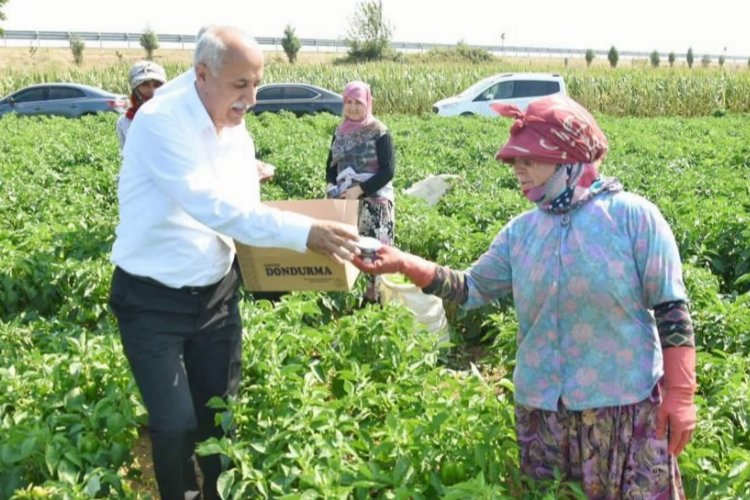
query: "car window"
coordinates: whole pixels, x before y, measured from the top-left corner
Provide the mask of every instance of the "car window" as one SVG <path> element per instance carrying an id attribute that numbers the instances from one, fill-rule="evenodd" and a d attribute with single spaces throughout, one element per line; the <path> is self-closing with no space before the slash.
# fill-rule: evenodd
<path id="1" fill-rule="evenodd" d="M 52 100 L 63 99 L 68 99 L 86 97 L 83 91 L 79 89 L 74 88 L 62 87 L 51 87 L 49 90 L 49 95 L 48 99 Z"/>
<path id="2" fill-rule="evenodd" d="M 469 97 L 475 95 L 488 85 L 487 84 L 496 77 L 488 77 L 474 84 L 459 94 L 457 94 L 461 97 Z"/>
<path id="3" fill-rule="evenodd" d="M 288 99 L 310 99 L 315 98 L 318 94 L 309 89 L 300 87 L 287 87 L 285 93 L 285 97 Z"/>
<path id="4" fill-rule="evenodd" d="M 479 95 L 475 100 L 478 101 L 485 101 L 510 98 L 513 95 L 514 81 L 502 81 L 490 87 Z"/>
<path id="5" fill-rule="evenodd" d="M 517 98 L 542 96 L 552 94 L 560 91 L 560 87 L 559 82 L 555 81 L 523 80 L 519 80 L 515 82 L 512 96 Z"/>
<path id="6" fill-rule="evenodd" d="M 494 91 L 494 99 L 505 99 L 510 98 L 513 94 L 516 82 L 510 81 L 504 81 L 496 85 Z"/>
<path id="7" fill-rule="evenodd" d="M 45 100 L 46 88 L 35 88 L 34 89 L 30 89 L 21 92 L 14 97 L 15 102 L 20 103 L 39 101 Z"/>
<path id="8" fill-rule="evenodd" d="M 257 92 L 256 100 L 268 100 L 283 99 L 284 89 L 280 87 L 274 87 L 270 88 L 262 89 Z"/>

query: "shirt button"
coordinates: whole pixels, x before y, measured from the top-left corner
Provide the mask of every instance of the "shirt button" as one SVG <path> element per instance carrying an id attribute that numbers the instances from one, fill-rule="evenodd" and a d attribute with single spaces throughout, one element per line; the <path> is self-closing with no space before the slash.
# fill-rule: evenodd
<path id="1" fill-rule="evenodd" d="M 570 221 L 570 217 L 567 213 L 562 216 L 561 223 L 564 226 L 568 225 Z"/>

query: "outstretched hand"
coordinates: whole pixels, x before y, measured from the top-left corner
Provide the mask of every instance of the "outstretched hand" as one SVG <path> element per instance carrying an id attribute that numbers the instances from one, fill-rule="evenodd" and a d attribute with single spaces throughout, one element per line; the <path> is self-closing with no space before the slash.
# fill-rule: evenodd
<path id="1" fill-rule="evenodd" d="M 382 245 L 376 252 L 374 258 L 370 259 L 363 258 L 362 255 L 355 256 L 352 261 L 357 268 L 366 273 L 375 275 L 397 273 L 402 272 L 404 257 L 404 253 L 394 247 L 386 245 Z"/>
<path id="2" fill-rule="evenodd" d="M 424 288 L 431 284 L 435 276 L 437 268 L 436 264 L 409 253 L 401 251 L 394 247 L 383 245 L 376 252 L 374 258 L 369 260 L 361 256 L 355 256 L 352 261 L 357 268 L 366 273 L 379 275 L 380 274 L 401 273 L 411 280 L 417 287 Z"/>
<path id="3" fill-rule="evenodd" d="M 315 220 L 312 225 L 308 237 L 307 244 L 308 248 L 314 251 L 330 257 L 340 263 L 351 260 L 359 251 L 355 244 L 359 237 L 356 228 L 345 224 L 326 220 Z"/>

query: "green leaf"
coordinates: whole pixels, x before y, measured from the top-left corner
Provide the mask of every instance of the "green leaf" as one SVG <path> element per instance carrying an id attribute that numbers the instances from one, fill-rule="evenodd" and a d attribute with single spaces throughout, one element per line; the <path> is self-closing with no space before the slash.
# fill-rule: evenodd
<path id="1" fill-rule="evenodd" d="M 67 460 L 64 457 L 60 462 L 57 469 L 57 475 L 60 480 L 68 484 L 73 485 L 77 484 L 78 476 L 78 470 L 71 461 Z M 66 458 L 68 455 L 66 452 Z"/>
<path id="2" fill-rule="evenodd" d="M 232 498 L 231 493 L 232 493 L 232 489 L 235 483 L 235 471 L 229 470 L 221 473 L 217 481 L 217 487 L 220 497 L 224 500 Z"/>
<path id="3" fill-rule="evenodd" d="M 91 498 L 95 498 L 99 492 L 101 488 L 101 484 L 100 479 L 98 474 L 93 474 L 87 482 L 86 487 L 86 491 Z"/>

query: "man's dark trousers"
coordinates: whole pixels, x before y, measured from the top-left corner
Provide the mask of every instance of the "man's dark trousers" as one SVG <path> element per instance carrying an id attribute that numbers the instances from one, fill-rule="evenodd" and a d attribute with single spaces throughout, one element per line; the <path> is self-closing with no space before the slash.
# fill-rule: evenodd
<path id="1" fill-rule="evenodd" d="M 123 347 L 148 412 L 155 474 L 162 500 L 184 500 L 184 491 L 196 482 L 190 459 L 196 443 L 212 436 L 220 437 L 223 431 L 214 424 L 215 411 L 206 407 L 207 400 L 215 396 L 236 395 L 240 379 L 242 330 L 239 309 L 239 274 L 236 262 L 228 274 L 216 284 L 204 287 L 170 288 L 151 279 L 134 276 L 117 267 L 113 275 L 110 304 L 118 321 Z M 219 456 L 197 457 L 203 476 L 203 499 L 217 498 L 216 483 L 221 470 Z"/>

